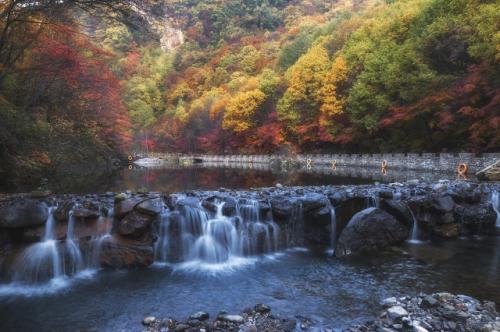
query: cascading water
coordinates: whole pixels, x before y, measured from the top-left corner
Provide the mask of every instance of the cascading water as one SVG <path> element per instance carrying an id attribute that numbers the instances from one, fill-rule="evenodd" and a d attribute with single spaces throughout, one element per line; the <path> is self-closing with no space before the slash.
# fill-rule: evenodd
<path id="1" fill-rule="evenodd" d="M 420 240 L 419 239 L 419 228 L 418 221 L 413 212 L 409 206 L 407 206 L 407 210 L 408 210 L 412 218 L 413 222 L 412 229 L 410 237 L 411 238 L 407 241 L 410 243 L 418 244 L 423 242 Z"/>
<path id="2" fill-rule="evenodd" d="M 70 211 L 69 216 L 67 228 L 66 241 L 65 240 L 66 247 L 63 253 L 63 268 L 66 275 L 71 275 L 75 274 L 80 271 L 83 267 L 83 263 L 82 254 L 78 244 L 78 239 L 75 238 L 74 230 L 75 224 L 75 219 L 73 215 L 73 211 Z"/>
<path id="3" fill-rule="evenodd" d="M 336 254 L 335 253 L 336 239 L 336 227 L 337 229 L 336 214 L 335 209 L 330 202 L 329 206 L 330 214 L 330 247 L 331 247 L 329 251 L 327 252 L 332 255 Z"/>
<path id="4" fill-rule="evenodd" d="M 500 192 L 496 191 L 492 193 L 491 200 L 492 206 L 493 208 L 496 212 L 497 216 L 496 223 L 496 227 L 499 228 L 500 228 Z"/>
<path id="5" fill-rule="evenodd" d="M 182 204 L 179 208 L 181 219 L 172 219 L 173 214 L 167 211 L 162 214 L 159 225 L 159 237 L 155 245 L 155 256 L 157 261 L 164 262 L 180 261 L 187 263 L 193 263 L 197 262 L 210 265 L 226 264 L 230 261 L 244 257 L 276 251 L 279 247 L 279 226 L 271 220 L 261 220 L 259 201 L 252 199 L 240 199 L 236 205 L 236 215 L 232 217 L 225 216 L 223 212 L 225 201 L 215 201 L 215 213 L 206 211 L 199 203 Z M 177 254 L 170 252 L 176 250 L 181 251 Z M 176 242 L 181 242 L 181 246 L 175 246 Z"/>
<path id="6" fill-rule="evenodd" d="M 17 282 L 24 282 L 33 283 L 61 277 L 63 273 L 61 258 L 59 251 L 59 244 L 55 237 L 55 227 L 56 225 L 53 213 L 57 207 L 50 207 L 48 217 L 45 228 L 45 232 L 42 241 L 34 244 L 25 249 L 15 261 L 13 265 L 12 279 Z"/>
<path id="7" fill-rule="evenodd" d="M 48 218 L 45 225 L 44 235 L 40 242 L 34 243 L 22 251 L 15 259 L 10 271 L 11 278 L 15 283 L 32 284 L 49 281 L 53 284 L 60 285 L 64 284 L 63 280 L 75 275 L 90 268 L 95 268 L 99 266 L 99 258 L 100 250 L 103 239 L 110 235 L 110 227 L 107 219 L 103 217 L 99 217 L 96 224 L 96 229 L 91 239 L 89 248 L 85 254 L 81 250 L 78 236 L 75 233 L 75 225 L 76 221 L 72 211 L 69 212 L 69 217 L 66 227 L 66 238 L 63 240 L 58 239 L 56 235 L 56 221 L 53 215 L 58 207 L 50 207 L 48 213 Z"/>
<path id="8" fill-rule="evenodd" d="M 170 211 L 166 208 L 164 206 L 160 215 L 159 228 L 159 235 L 158 239 L 155 244 L 155 260 L 162 262 L 167 262 L 168 258 L 169 235 L 170 217 Z"/>
<path id="9" fill-rule="evenodd" d="M 108 218 L 112 218 L 114 213 L 113 208 L 111 208 L 107 213 L 107 218 L 100 216 L 97 222 L 96 227 L 95 234 L 92 238 L 91 243 L 91 251 L 89 257 L 89 261 L 87 265 L 92 267 L 96 267 L 96 268 L 100 266 L 100 257 L 102 244 L 105 240 L 111 236 L 111 229 L 109 221 L 108 223 Z"/>

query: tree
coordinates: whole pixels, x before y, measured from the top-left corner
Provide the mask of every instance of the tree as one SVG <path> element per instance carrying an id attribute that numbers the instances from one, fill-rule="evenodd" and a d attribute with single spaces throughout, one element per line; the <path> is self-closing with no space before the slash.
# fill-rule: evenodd
<path id="1" fill-rule="evenodd" d="M 255 125 L 255 115 L 264 101 L 266 96 L 262 91 L 255 89 L 255 90 L 244 92 L 238 94 L 230 100 L 224 115 L 223 124 L 223 128 L 227 130 L 232 130 L 235 132 L 242 132 L 254 127 Z"/>

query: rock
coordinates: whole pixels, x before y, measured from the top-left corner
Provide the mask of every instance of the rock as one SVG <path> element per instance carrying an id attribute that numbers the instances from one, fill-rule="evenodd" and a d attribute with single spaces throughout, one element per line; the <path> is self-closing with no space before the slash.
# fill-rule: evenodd
<path id="1" fill-rule="evenodd" d="M 433 227 L 433 231 L 435 234 L 445 238 L 454 238 L 458 237 L 459 233 L 459 225 L 457 224 L 444 224 L 442 225 L 437 225 Z"/>
<path id="2" fill-rule="evenodd" d="M 301 199 L 304 213 L 307 213 L 313 210 L 319 209 L 328 205 L 329 205 L 329 201 L 327 197 L 321 194 L 313 193 L 309 194 L 307 194 Z"/>
<path id="3" fill-rule="evenodd" d="M 278 183 L 274 186 L 278 188 L 283 188 L 283 185 L 279 183 Z"/>
<path id="4" fill-rule="evenodd" d="M 192 208 L 198 208 L 200 204 L 200 200 L 196 197 L 190 197 L 191 196 L 180 199 L 176 203 L 176 204 L 178 207 L 182 207 L 186 206 Z"/>
<path id="5" fill-rule="evenodd" d="M 402 317 L 406 316 L 409 314 L 408 313 L 403 307 L 399 306 L 393 306 L 387 310 L 388 317 L 394 321 L 401 321 Z"/>
<path id="6" fill-rule="evenodd" d="M 159 198 L 154 198 L 143 201 L 134 208 L 138 211 L 142 213 L 151 215 L 152 216 L 156 216 L 160 214 L 163 210 L 163 201 Z"/>
<path id="7" fill-rule="evenodd" d="M 117 230 L 120 235 L 137 238 L 141 236 L 150 231 L 152 222 L 155 218 L 150 215 L 144 214 L 137 211 L 133 211 L 125 216 L 123 219 L 117 222 Z"/>
<path id="8" fill-rule="evenodd" d="M 455 206 L 455 204 L 451 196 L 449 195 L 445 195 L 443 196 L 438 196 L 433 198 L 432 203 L 432 208 L 438 213 L 444 214 L 450 212 L 452 212 Z"/>
<path id="9" fill-rule="evenodd" d="M 219 316 L 219 319 L 224 321 L 236 324 L 240 324 L 244 323 L 244 319 L 242 316 L 238 315 L 237 315 L 224 314 Z"/>
<path id="10" fill-rule="evenodd" d="M 429 295 L 428 295 L 424 297 L 421 303 L 422 308 L 427 309 L 438 306 L 439 304 L 438 300 L 436 300 L 433 296 Z"/>
<path id="11" fill-rule="evenodd" d="M 115 203 L 117 203 L 121 201 L 126 200 L 128 197 L 129 196 L 125 193 L 118 193 L 120 194 L 116 194 L 114 198 Z"/>
<path id="12" fill-rule="evenodd" d="M 422 327 L 418 325 L 413 325 L 413 331 L 416 332 L 429 332 L 428 330 L 423 327 Z"/>
<path id="13" fill-rule="evenodd" d="M 25 198 L 17 198 L 10 201 L 0 203 L 0 227 L 9 228 L 19 228 L 42 225 L 48 220 L 48 206 L 43 202 Z"/>
<path id="14" fill-rule="evenodd" d="M 209 314 L 206 312 L 201 311 L 193 314 L 188 318 L 192 320 L 204 321 L 209 319 Z"/>
<path id="15" fill-rule="evenodd" d="M 67 221 L 69 218 L 69 214 L 75 205 L 74 201 L 70 199 L 71 200 L 66 200 L 58 204 L 58 205 L 54 212 L 54 218 L 58 221 Z"/>
<path id="16" fill-rule="evenodd" d="M 187 330 L 191 328 L 189 325 L 185 324 L 179 324 L 175 327 L 174 331 L 179 332 Z"/>
<path id="17" fill-rule="evenodd" d="M 271 309 L 268 305 L 264 304 L 257 304 L 255 307 L 255 311 L 259 313 L 266 313 L 271 311 Z"/>
<path id="18" fill-rule="evenodd" d="M 392 191 L 390 190 L 382 190 L 378 192 L 379 197 L 381 198 L 388 199 L 392 199 L 393 197 L 394 196 Z"/>
<path id="19" fill-rule="evenodd" d="M 144 318 L 142 323 L 144 324 L 142 325 L 148 326 L 154 324 L 156 322 L 156 318 L 153 316 L 149 316 Z"/>
<path id="20" fill-rule="evenodd" d="M 368 208 L 354 215 L 340 235 L 336 246 L 335 255 L 339 257 L 364 253 L 371 253 L 402 242 L 408 238 L 409 229 L 395 219 L 393 216 L 382 210 L 377 208 Z"/>
<path id="21" fill-rule="evenodd" d="M 146 199 L 142 198 L 132 197 L 127 199 L 116 202 L 115 200 L 114 209 L 114 217 L 118 218 L 119 219 L 123 218 L 124 216 L 133 211 L 136 205 L 145 200 Z"/>
<path id="22" fill-rule="evenodd" d="M 98 209 L 92 209 L 81 206 L 79 207 L 74 207 L 72 211 L 73 217 L 81 219 L 95 219 L 99 217 L 100 213 Z"/>
<path id="23" fill-rule="evenodd" d="M 118 236 L 115 236 L 104 239 L 101 245 L 100 255 L 99 258 L 101 266 L 115 269 L 136 268 L 146 267 L 152 264 L 154 260 L 154 253 L 152 244 L 144 244 L 133 241 L 128 241 Z"/>
<path id="24" fill-rule="evenodd" d="M 391 199 L 387 200 L 385 199 L 380 201 L 380 208 L 384 210 L 393 216 L 399 221 L 405 224 L 408 228 L 412 228 L 414 222 L 412 214 L 407 204 L 401 201 L 393 200 Z"/>
<path id="25" fill-rule="evenodd" d="M 383 300 L 382 303 L 383 307 L 387 308 L 395 306 L 398 304 L 396 297 L 391 297 Z"/>
<path id="26" fill-rule="evenodd" d="M 275 198 L 271 200 L 271 208 L 273 216 L 276 219 L 282 219 L 291 216 L 294 210 L 294 204 L 290 199 L 284 198 Z"/>

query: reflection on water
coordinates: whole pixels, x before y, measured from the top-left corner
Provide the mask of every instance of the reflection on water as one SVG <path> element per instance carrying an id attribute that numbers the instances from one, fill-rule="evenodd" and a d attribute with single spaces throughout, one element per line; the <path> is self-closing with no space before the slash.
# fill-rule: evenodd
<path id="1" fill-rule="evenodd" d="M 109 191 L 142 190 L 170 192 L 199 189 L 211 190 L 220 188 L 241 189 L 256 187 L 274 186 L 278 183 L 285 185 L 332 185 L 365 184 L 376 182 L 402 182 L 415 179 L 430 181 L 436 181 L 440 179 L 455 179 L 455 174 L 446 173 L 418 172 L 420 171 L 389 169 L 383 170 L 375 168 L 351 167 L 337 167 L 305 166 L 299 169 L 287 170 L 270 168 L 268 164 L 226 163 L 206 163 L 187 166 L 175 164 L 168 164 L 158 167 L 145 168 L 133 165 L 117 171 L 114 175 L 103 178 L 90 178 L 86 176 L 84 180 L 75 175 L 49 179 L 49 187 L 53 192 L 62 193 L 97 193 Z"/>
<path id="2" fill-rule="evenodd" d="M 162 265 L 143 270 L 124 272 L 99 272 L 91 279 L 83 279 L 64 291 L 54 294 L 37 295 L 30 297 L 0 295 L 0 319 L 3 331 L 58 331 L 86 329 L 103 331 L 140 330 L 142 317 L 149 315 L 186 319 L 189 314 L 201 310 L 209 311 L 212 317 L 220 310 L 239 312 L 246 307 L 261 303 L 268 303 L 276 313 L 289 317 L 300 315 L 313 319 L 317 325 L 340 328 L 354 322 L 360 322 L 371 318 L 380 311 L 379 301 L 385 297 L 416 294 L 420 292 L 447 291 L 471 295 L 479 298 L 500 301 L 500 238 L 492 237 L 480 240 L 474 239 L 415 245 L 407 244 L 404 248 L 385 254 L 353 260 L 340 260 L 326 256 L 315 256 L 308 252 L 292 250 L 276 255 L 265 257 L 227 273 L 215 274 L 194 273 L 188 268 L 178 265 Z"/>

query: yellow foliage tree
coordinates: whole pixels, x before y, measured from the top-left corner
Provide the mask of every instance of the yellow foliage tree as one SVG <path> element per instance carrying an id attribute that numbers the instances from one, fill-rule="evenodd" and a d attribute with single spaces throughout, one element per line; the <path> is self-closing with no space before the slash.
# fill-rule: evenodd
<path id="1" fill-rule="evenodd" d="M 278 111 L 280 118 L 291 123 L 296 123 L 301 120 L 313 118 L 317 115 L 317 111 L 322 102 L 322 98 L 321 89 L 324 83 L 324 78 L 329 70 L 329 57 L 325 48 L 321 45 L 315 45 L 307 53 L 300 57 L 298 61 L 287 71 L 286 76 L 288 83 L 288 87 L 278 106 Z"/>
<path id="2" fill-rule="evenodd" d="M 320 108 L 322 115 L 329 117 L 343 113 L 345 102 L 345 97 L 341 95 L 341 91 L 339 91 L 340 86 L 346 82 L 348 73 L 347 63 L 343 57 L 339 56 L 333 62 L 330 72 L 326 75 L 320 92 L 322 96 L 322 104 Z"/>
<path id="3" fill-rule="evenodd" d="M 236 96 L 229 101 L 222 123 L 224 129 L 232 130 L 235 132 L 242 132 L 251 128 L 255 125 L 254 119 L 257 111 L 262 105 L 266 97 L 264 93 L 258 89 L 256 89 L 251 91 L 238 93 Z"/>

